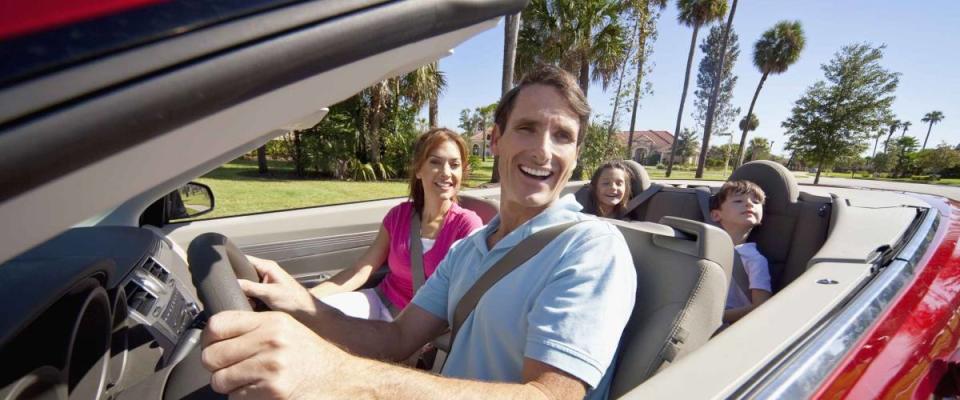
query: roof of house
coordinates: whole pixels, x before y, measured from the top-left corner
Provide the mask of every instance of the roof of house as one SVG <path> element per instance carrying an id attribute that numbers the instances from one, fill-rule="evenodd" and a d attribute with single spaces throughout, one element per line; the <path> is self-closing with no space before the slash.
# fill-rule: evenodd
<path id="1" fill-rule="evenodd" d="M 669 131 L 655 130 L 642 130 L 634 132 L 634 138 L 635 142 L 639 138 L 645 138 L 651 141 L 655 147 L 659 148 L 671 146 L 673 142 L 673 136 Z M 617 135 L 622 144 L 626 145 L 629 137 L 630 131 L 621 131 Z"/>

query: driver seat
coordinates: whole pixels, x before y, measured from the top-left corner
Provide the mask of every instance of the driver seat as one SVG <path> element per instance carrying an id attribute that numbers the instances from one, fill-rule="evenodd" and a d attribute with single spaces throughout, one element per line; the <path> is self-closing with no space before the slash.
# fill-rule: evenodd
<path id="1" fill-rule="evenodd" d="M 733 244 L 728 234 L 719 228 L 697 221 L 673 217 L 664 217 L 659 224 L 648 222 L 628 222 L 605 219 L 618 227 L 625 238 L 632 255 L 637 274 L 637 288 L 633 313 L 623 333 L 610 393 L 610 399 L 622 396 L 673 362 L 703 345 L 720 328 L 733 262 Z"/>

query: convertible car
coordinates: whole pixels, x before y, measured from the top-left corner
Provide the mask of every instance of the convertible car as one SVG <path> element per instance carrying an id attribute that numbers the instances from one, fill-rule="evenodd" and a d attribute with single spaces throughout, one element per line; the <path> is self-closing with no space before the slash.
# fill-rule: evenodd
<path id="1" fill-rule="evenodd" d="M 526 2 L 515 0 L 280 0 L 180 1 L 120 0 L 104 2 L 18 2 L 5 6 L 0 32 L 0 308 L 0 399 L 171 399 L 216 397 L 199 362 L 197 339 L 205 315 L 227 307 L 222 290 L 235 283 L 235 272 L 218 267 L 241 252 L 276 260 L 306 285 L 316 284 L 353 261 L 373 240 L 382 217 L 399 198 L 173 223 L 214 209 L 216 193 L 190 181 L 286 132 L 316 124 L 325 115 L 325 108 L 386 77 L 395 76 L 442 57 L 464 40 L 496 25 L 499 17 L 522 10 Z M 960 329 L 960 205 L 952 199 L 918 194 L 842 187 L 800 186 L 783 166 L 762 160 L 741 166 L 732 176 L 757 182 L 767 191 L 766 219 L 753 237 L 770 261 L 775 294 L 772 299 L 731 327 L 717 331 L 728 283 L 738 277 L 729 238 L 705 219 L 704 203 L 719 182 L 651 181 L 638 166 L 634 186 L 641 189 L 629 222 L 614 221 L 628 240 L 638 273 L 637 306 L 623 339 L 612 394 L 618 398 L 921 398 L 957 396 Z M 497 188 L 465 191 L 462 204 L 489 220 L 497 211 Z M 583 197 L 583 182 L 571 182 L 565 192 Z"/>

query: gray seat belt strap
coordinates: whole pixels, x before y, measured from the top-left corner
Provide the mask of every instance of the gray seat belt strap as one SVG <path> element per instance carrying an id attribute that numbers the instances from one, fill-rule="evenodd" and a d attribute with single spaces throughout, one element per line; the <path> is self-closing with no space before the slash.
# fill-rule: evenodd
<path id="1" fill-rule="evenodd" d="M 752 298 L 750 290 L 749 278 L 745 270 L 742 259 L 736 249 L 734 252 L 734 263 L 732 271 L 732 279 L 746 296 L 746 298 L 752 302 Z"/>
<path id="2" fill-rule="evenodd" d="M 581 221 L 574 221 L 553 226 L 537 232 L 521 241 L 510 250 L 498 261 L 480 277 L 459 301 L 455 309 L 449 346 L 452 347 L 459 329 L 478 304 L 484 293 L 502 278 L 507 275 L 532 257 L 563 232 Z"/>
<path id="3" fill-rule="evenodd" d="M 411 215 L 409 238 L 409 246 L 411 270 L 413 286 L 412 287 L 414 296 L 423 285 L 425 281 L 425 273 L 423 263 L 423 254 L 421 238 L 421 219 L 419 213 L 414 210 Z"/>
<path id="4" fill-rule="evenodd" d="M 622 217 L 630 214 L 638 207 L 649 199 L 655 194 L 661 190 L 662 186 L 658 184 L 652 184 L 647 189 L 641 192 L 628 201 L 624 209 L 620 214 L 619 217 Z"/>

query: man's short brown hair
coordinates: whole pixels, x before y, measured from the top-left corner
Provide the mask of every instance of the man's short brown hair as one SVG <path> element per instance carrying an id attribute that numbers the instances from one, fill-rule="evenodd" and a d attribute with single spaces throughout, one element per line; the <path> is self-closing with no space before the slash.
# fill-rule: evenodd
<path id="1" fill-rule="evenodd" d="M 518 95 L 523 88 L 537 84 L 545 85 L 556 88 L 567 102 L 573 112 L 577 115 L 579 124 L 590 115 L 591 110 L 586 98 L 572 74 L 558 67 L 550 65 L 539 65 L 536 69 L 525 75 L 515 87 L 503 95 L 495 111 L 494 121 L 501 134 L 505 133 L 507 123 Z M 577 141 L 578 146 L 582 143 L 585 135 L 578 134 Z M 584 131 L 583 126 L 580 131 Z"/>
<path id="2" fill-rule="evenodd" d="M 745 194 L 756 196 L 762 205 L 765 201 L 765 193 L 758 185 L 748 180 L 737 180 L 735 181 L 728 181 L 724 183 L 719 192 L 711 197 L 710 206 L 711 211 L 720 209 L 721 206 L 730 195 Z"/>

